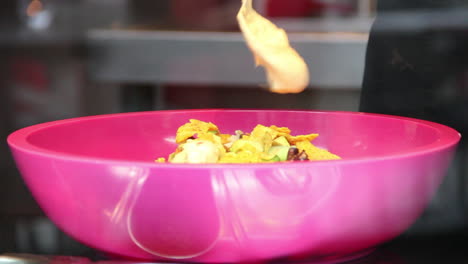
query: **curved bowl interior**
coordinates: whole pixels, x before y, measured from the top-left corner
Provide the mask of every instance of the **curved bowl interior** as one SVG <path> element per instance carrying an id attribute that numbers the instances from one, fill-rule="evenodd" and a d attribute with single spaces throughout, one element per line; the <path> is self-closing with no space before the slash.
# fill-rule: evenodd
<path id="1" fill-rule="evenodd" d="M 450 129 L 425 122 L 379 115 L 373 115 L 346 113 L 287 111 L 253 111 L 196 111 L 152 112 L 122 115 L 99 116 L 62 122 L 40 128 L 28 135 L 27 140 L 31 145 L 45 150 L 66 154 L 83 156 L 89 158 L 98 158 L 131 161 L 152 161 L 153 157 L 165 156 L 174 150 L 174 138 L 177 127 L 185 123 L 191 118 L 212 122 L 218 125 L 223 133 L 232 133 L 236 130 L 250 131 L 257 124 L 284 126 L 291 128 L 294 134 L 319 133 L 320 137 L 316 139 L 315 144 L 338 154 L 347 159 L 358 158 L 373 158 L 398 154 L 407 154 L 428 148 L 442 139 L 441 131 L 450 132 Z M 456 132 L 452 132 L 452 137 L 457 138 Z"/>
<path id="2" fill-rule="evenodd" d="M 460 135 L 452 129 L 442 125 L 414 119 L 359 113 L 268 110 L 192 110 L 188 111 L 160 111 L 87 117 L 41 124 L 16 131 L 8 139 L 15 160 L 27 185 L 46 214 L 63 230 L 78 240 L 97 249 L 123 257 L 151 260 L 182 259 L 186 261 L 209 262 L 226 262 L 249 261 L 293 255 L 311 255 L 317 260 L 338 258 L 371 248 L 400 234 L 415 221 L 429 201 L 440 183 L 451 160 Z M 257 124 L 284 126 L 289 127 L 293 134 L 320 133 L 315 144 L 341 156 L 343 160 L 333 161 L 267 164 L 219 165 L 155 164 L 153 159 L 171 154 L 175 147 L 174 138 L 177 128 L 192 118 L 215 123 L 223 133 L 232 133 L 236 130 L 250 131 Z"/>

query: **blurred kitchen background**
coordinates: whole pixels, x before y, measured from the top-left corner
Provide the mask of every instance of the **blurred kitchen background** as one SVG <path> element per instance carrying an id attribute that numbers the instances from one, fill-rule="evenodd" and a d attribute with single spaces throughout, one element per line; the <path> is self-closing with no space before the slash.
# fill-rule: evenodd
<path id="1" fill-rule="evenodd" d="M 305 58 L 311 69 L 311 85 L 304 93 L 293 95 L 278 95 L 269 93 L 264 87 L 265 78 L 262 70 L 254 67 L 254 61 L 238 30 L 235 18 L 241 0 L 40 0 L 2 0 L 0 12 L 0 252 L 19 252 L 57 254 L 88 254 L 90 250 L 60 232 L 42 213 L 24 186 L 12 160 L 5 141 L 7 135 L 18 128 L 52 120 L 89 115 L 148 110 L 200 108 L 284 108 L 357 111 L 363 74 L 367 40 L 375 13 L 375 0 L 255 0 L 256 8 L 290 33 L 291 42 Z M 430 207 L 417 223 L 406 235 L 413 235 L 464 231 L 468 223 L 466 154 L 466 145 L 462 145 L 446 180 Z M 468 93 L 468 69 L 443 83 L 452 94 L 441 94 L 449 98 L 466 98 Z M 416 18 L 395 23 L 403 30 L 421 30 L 422 26 L 432 26 L 427 20 Z M 464 127 L 468 121 L 468 110 L 462 107 L 457 110 Z M 441 38 L 437 49 L 449 49 L 450 43 Z M 445 26 L 458 26 L 458 20 Z"/>

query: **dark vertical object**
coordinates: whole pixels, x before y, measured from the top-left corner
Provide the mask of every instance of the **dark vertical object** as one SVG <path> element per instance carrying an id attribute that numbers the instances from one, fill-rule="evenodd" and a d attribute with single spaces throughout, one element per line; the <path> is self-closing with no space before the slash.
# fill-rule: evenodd
<path id="1" fill-rule="evenodd" d="M 7 27 L 15 25 L 19 22 L 19 20 L 17 12 L 17 0 L 2 0 L 0 6 L 0 28 L 5 27 Z"/>
<path id="2" fill-rule="evenodd" d="M 466 136 L 468 135 L 468 99 L 466 93 L 460 92 L 464 89 L 454 82 L 447 87 L 447 81 L 452 81 L 468 70 L 468 27 L 462 29 L 458 28 L 430 29 L 419 32 L 404 32 L 381 30 L 389 27 L 383 18 L 388 11 L 404 11 L 415 12 L 459 10 L 468 7 L 468 0 L 412 0 L 378 0 L 377 16 L 370 34 L 366 58 L 366 63 L 361 96 L 360 111 L 413 117 L 437 122 L 451 126 Z M 459 209 L 464 210 L 466 168 L 465 164 L 466 143 L 464 139 L 458 154 L 458 176 L 456 188 L 448 192 L 458 192 Z"/>
<path id="3" fill-rule="evenodd" d="M 7 61 L 8 57 L 2 54 L 7 54 L 4 50 L 0 48 L 0 139 L 2 139 L 0 142 L 0 187 L 8 189 L 12 170 L 8 168 L 13 162 L 10 157 L 10 153 L 5 139 L 11 131 L 11 115 L 9 114 L 11 110 L 9 96 L 9 92 L 7 88 L 7 75 L 8 77 L 6 61 Z M 15 236 L 15 223 L 12 216 L 10 216 L 5 208 L 8 202 L 12 202 L 5 197 L 3 190 L 0 194 L 0 252 L 12 251 L 15 250 L 15 246 L 14 242 Z"/>
<path id="4" fill-rule="evenodd" d="M 468 1 L 439 1 L 417 0 L 412 1 L 400 0 L 380 0 L 377 9 L 378 14 L 370 35 L 366 59 L 366 65 L 362 90 L 360 110 L 366 112 L 374 112 L 415 117 L 446 123 L 460 129 L 467 128 L 463 118 L 457 118 L 461 121 L 456 124 L 450 123 L 453 118 L 449 115 L 456 115 L 455 111 L 446 110 L 447 105 L 438 98 L 444 82 L 466 71 L 468 64 L 468 39 L 467 28 L 463 30 L 429 30 L 422 32 L 396 32 L 382 31 L 381 29 L 388 26 L 381 17 L 388 11 L 404 11 L 419 12 L 445 10 L 449 7 L 456 11 L 457 5 L 468 8 Z M 456 96 L 448 100 L 459 102 L 460 98 Z M 457 86 L 450 89 L 456 90 Z M 443 110 L 443 116 L 439 110 Z"/>
<path id="5" fill-rule="evenodd" d="M 7 83 L 6 79 L 7 75 L 6 70 L 7 51 L 0 47 L 0 139 L 2 139 L 0 142 L 0 186 L 4 188 L 8 185 L 8 181 L 9 171 L 7 166 L 9 162 L 9 153 L 5 139 L 7 136 L 9 131 L 10 125 L 8 111 L 9 113 Z M 7 202 L 0 192 L 0 252 L 12 251 L 15 249 L 14 240 L 14 222 L 12 222 L 11 217 L 7 216 L 4 207 Z M 17 18 L 16 15 L 16 0 L 5 0 L 1 2 L 0 9 L 0 32 L 3 32 L 15 24 Z"/>
<path id="6" fill-rule="evenodd" d="M 0 48 L 0 138 L 4 139 L 6 138 L 11 127 L 10 116 L 8 113 L 10 112 L 9 105 L 10 100 L 9 99 L 9 95 L 7 87 L 7 67 L 6 62 L 8 58 L 1 54 L 6 51 Z M 6 163 L 8 151 L 7 146 L 5 140 L 0 143 L 0 167 Z"/>
<path id="7" fill-rule="evenodd" d="M 14 252 L 16 249 L 16 243 L 14 242 L 15 234 L 15 221 L 10 217 L 8 217 L 0 215 L 0 224 L 1 222 L 0 231 L 0 254 L 4 253 L 5 252 Z"/>

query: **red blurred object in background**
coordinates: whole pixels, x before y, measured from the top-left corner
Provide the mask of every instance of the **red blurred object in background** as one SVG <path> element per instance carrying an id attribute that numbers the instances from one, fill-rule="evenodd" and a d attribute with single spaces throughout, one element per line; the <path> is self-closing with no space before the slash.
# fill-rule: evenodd
<path id="1" fill-rule="evenodd" d="M 201 19 L 205 14 L 206 16 L 206 11 L 216 7 L 220 5 L 221 1 L 217 0 L 204 0 L 200 1 L 196 0 L 197 1 L 191 0 L 171 0 L 170 3 L 171 16 L 172 16 L 174 20 L 183 25 L 190 25 L 195 23 Z"/>
<path id="2" fill-rule="evenodd" d="M 352 1 L 348 2 L 332 2 L 328 3 L 320 0 L 266 0 L 265 4 L 266 6 L 265 10 L 268 17 L 298 17 L 319 16 L 327 12 L 332 12 L 338 14 L 344 15 L 348 15 L 355 11 L 355 7 L 353 6 Z"/>
<path id="3" fill-rule="evenodd" d="M 309 15 L 313 9 L 321 8 L 321 4 L 314 1 L 306 0 L 267 0 L 266 3 L 266 10 L 267 16 L 272 17 L 303 17 Z"/>

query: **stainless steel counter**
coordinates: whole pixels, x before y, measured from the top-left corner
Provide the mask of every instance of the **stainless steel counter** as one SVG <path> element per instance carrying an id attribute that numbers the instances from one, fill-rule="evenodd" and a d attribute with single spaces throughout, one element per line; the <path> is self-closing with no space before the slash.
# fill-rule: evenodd
<path id="1" fill-rule="evenodd" d="M 95 30 L 87 31 L 87 45 L 90 51 L 89 74 L 92 80 L 107 82 L 158 83 L 207 84 L 254 86 L 265 83 L 265 77 L 262 70 L 254 68 L 252 55 L 246 46 L 242 34 L 233 32 L 195 32 L 152 30 L 139 31 L 131 30 Z M 292 44 L 303 56 L 310 67 L 311 79 L 310 87 L 349 89 L 359 89 L 361 85 L 368 35 L 373 18 L 340 18 L 296 20 L 279 20 L 274 22 L 288 32 Z M 413 34 L 419 32 L 430 32 L 445 29 L 466 29 L 468 9 L 447 9 L 438 11 L 419 10 L 411 12 L 393 12 L 380 15 L 380 30 Z"/>
<path id="2" fill-rule="evenodd" d="M 233 32 L 203 32 L 157 31 L 103 30 L 91 30 L 87 36 L 87 45 L 89 49 L 89 77 L 95 81 L 123 83 L 127 82 L 138 83 L 214 84 L 250 86 L 256 86 L 266 82 L 263 69 L 254 67 L 253 56 L 247 47 L 241 34 Z M 360 87 L 364 68 L 365 53 L 368 35 L 364 33 L 289 33 L 291 43 L 305 59 L 309 65 L 311 76 L 311 86 L 325 88 L 347 88 L 356 89 Z"/>

